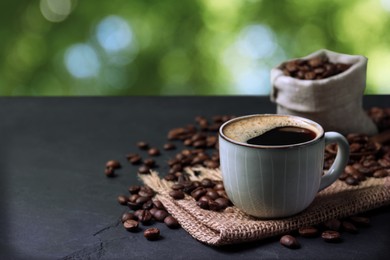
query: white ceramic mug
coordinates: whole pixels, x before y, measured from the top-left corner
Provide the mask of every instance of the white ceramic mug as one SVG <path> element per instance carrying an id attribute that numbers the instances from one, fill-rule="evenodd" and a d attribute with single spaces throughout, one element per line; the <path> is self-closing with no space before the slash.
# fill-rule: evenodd
<path id="1" fill-rule="evenodd" d="M 319 191 L 332 184 L 344 170 L 349 158 L 349 145 L 344 136 L 335 132 L 324 132 L 323 128 L 314 121 L 296 116 L 265 114 L 261 115 L 252 115 L 235 118 L 223 124 L 219 131 L 219 147 L 221 168 L 225 190 L 233 204 L 248 214 L 261 218 L 278 218 L 290 216 L 299 213 L 310 205 Z M 248 144 L 246 141 L 271 129 L 284 126 L 294 126 L 310 130 L 316 135 L 313 139 L 305 142 L 286 145 L 258 145 Z M 334 162 L 327 173 L 323 174 L 324 153 L 325 145 L 330 143 L 337 143 L 339 148 Z"/>

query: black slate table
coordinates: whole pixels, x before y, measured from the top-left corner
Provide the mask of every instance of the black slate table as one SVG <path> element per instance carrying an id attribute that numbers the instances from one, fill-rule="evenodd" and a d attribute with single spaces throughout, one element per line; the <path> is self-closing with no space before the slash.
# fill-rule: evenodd
<path id="1" fill-rule="evenodd" d="M 371 227 L 361 228 L 359 234 L 343 234 L 343 242 L 329 245 L 320 239 L 301 239 L 302 249 L 292 250 L 282 247 L 276 238 L 233 246 L 211 247 L 198 242 L 182 229 L 172 230 L 159 223 L 152 225 L 160 228 L 163 238 L 152 243 L 143 238 L 142 233 L 131 233 L 126 231 L 119 222 L 120 216 L 126 209 L 115 201 L 118 195 L 127 193 L 127 186 L 139 183 L 136 174 L 136 168 L 127 163 L 125 157 L 127 153 L 137 151 L 136 142 L 142 140 L 161 148 L 166 141 L 166 135 L 169 129 L 192 123 L 195 116 L 202 115 L 209 117 L 220 114 L 240 115 L 258 113 L 275 113 L 276 107 L 267 97 L 253 96 L 231 97 L 85 97 L 57 98 L 3 97 L 0 101 L 0 259 L 177 259 L 222 259 L 238 258 L 247 259 L 262 258 L 271 259 L 275 258 L 338 259 L 386 259 L 390 252 L 390 206 L 369 213 L 371 217 Z M 119 159 L 124 165 L 116 178 L 107 178 L 104 174 L 104 165 L 108 159 Z M 390 106 L 390 96 L 364 96 L 364 108 L 375 106 L 383 107 Z M 168 169 L 164 164 L 169 157 L 166 153 L 158 158 L 159 170 L 164 175 Z"/>

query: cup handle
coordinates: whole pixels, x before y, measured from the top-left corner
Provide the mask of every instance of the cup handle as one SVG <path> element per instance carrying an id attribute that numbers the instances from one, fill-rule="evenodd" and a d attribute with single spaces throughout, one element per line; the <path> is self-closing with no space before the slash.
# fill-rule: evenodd
<path id="1" fill-rule="evenodd" d="M 338 177 L 340 176 L 347 164 L 349 159 L 349 145 L 347 139 L 342 135 L 336 132 L 325 132 L 325 145 L 332 143 L 337 143 L 338 146 L 337 153 L 335 160 L 329 169 L 327 173 L 321 177 L 320 187 L 319 190 L 321 190 L 327 187 L 337 180 Z"/>

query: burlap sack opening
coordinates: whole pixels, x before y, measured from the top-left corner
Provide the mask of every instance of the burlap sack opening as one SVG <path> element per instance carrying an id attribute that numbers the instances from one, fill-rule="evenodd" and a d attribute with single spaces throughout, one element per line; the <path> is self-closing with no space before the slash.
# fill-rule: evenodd
<path id="1" fill-rule="evenodd" d="M 282 219 L 270 220 L 265 220 L 257 219 L 246 214 L 235 207 L 229 207 L 222 212 L 217 212 L 205 210 L 198 207 L 194 199 L 188 195 L 182 200 L 174 200 L 168 194 L 172 183 L 159 178 L 157 172 L 153 172 L 149 175 L 139 175 L 144 183 L 154 189 L 157 193 L 156 197 L 163 203 L 166 208 L 180 223 L 183 228 L 194 238 L 204 243 L 215 246 L 248 242 L 278 235 L 294 230 L 304 226 L 317 224 L 333 218 L 341 218 L 353 215 L 386 205 L 390 205 L 390 176 L 385 178 L 370 178 L 357 186 L 350 186 L 341 181 L 337 181 L 327 188 L 319 193 L 312 204 L 304 211 L 294 216 Z M 190 176 L 191 180 L 200 180 L 206 177 L 215 180 L 222 180 L 220 170 L 214 170 L 203 168 L 189 168 L 185 170 Z M 194 174 L 195 171 L 201 174 Z"/>
<path id="2" fill-rule="evenodd" d="M 342 54 L 323 49 L 299 59 L 308 59 L 323 55 L 327 55 L 332 63 L 340 63 L 353 64 L 350 68 L 342 73 L 328 78 L 313 80 L 301 80 L 289 76 L 285 76 L 280 68 L 282 64 L 271 70 L 271 84 L 272 82 L 271 100 L 277 104 L 277 113 L 295 115 L 305 117 L 314 120 L 323 126 L 326 131 L 336 131 L 343 134 L 352 133 L 361 133 L 372 135 L 377 133 L 377 129 L 375 125 L 362 108 L 362 100 L 366 83 L 367 58 L 357 55 L 350 55 Z"/>

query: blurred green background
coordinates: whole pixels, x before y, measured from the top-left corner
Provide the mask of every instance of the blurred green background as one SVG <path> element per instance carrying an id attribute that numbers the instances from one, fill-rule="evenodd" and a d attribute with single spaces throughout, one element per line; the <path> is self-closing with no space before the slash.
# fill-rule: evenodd
<path id="1" fill-rule="evenodd" d="M 71 0 L 42 0 L 38 1 L 22 0 L 15 1 L 8 0 L 0 2 L 0 96 L 105 95 L 253 95 L 268 95 L 270 91 L 269 73 L 271 68 L 288 59 L 301 57 L 322 48 L 344 53 L 364 55 L 369 59 L 366 94 L 390 94 L 390 33 L 390 0 L 284 0 L 138 0 L 83 1 Z"/>

